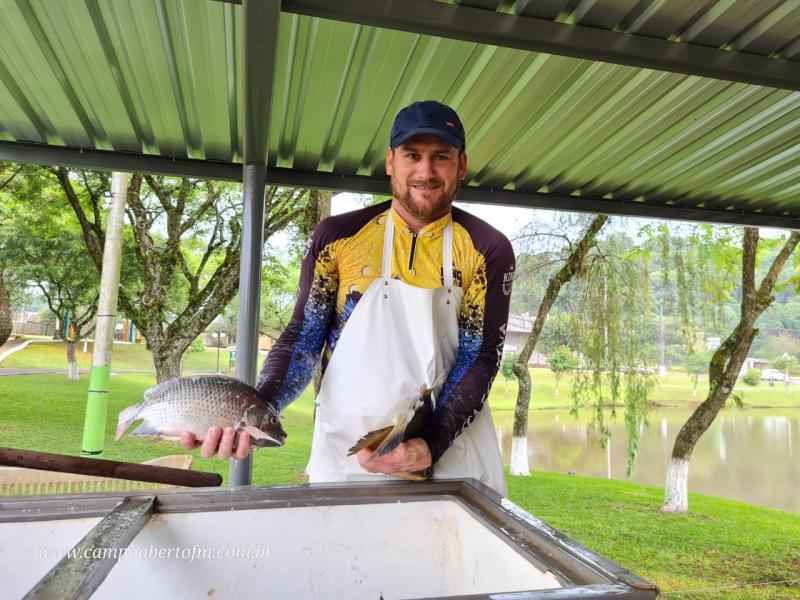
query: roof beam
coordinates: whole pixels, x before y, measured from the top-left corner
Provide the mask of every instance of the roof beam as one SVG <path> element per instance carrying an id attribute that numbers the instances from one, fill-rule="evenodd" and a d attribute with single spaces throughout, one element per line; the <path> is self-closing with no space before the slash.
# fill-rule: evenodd
<path id="1" fill-rule="evenodd" d="M 463 186 L 457 201 L 531 208 L 686 221 L 782 228 L 791 230 L 800 229 L 800 215 L 780 215 L 707 208 L 697 208 L 672 204 L 556 194 Z M 0 161 L 12 161 L 90 169 L 115 170 L 228 181 L 242 181 L 243 170 L 241 164 L 228 162 L 153 156 L 26 143 L 0 141 Z M 388 194 L 390 188 L 388 178 L 353 175 L 341 175 L 325 172 L 272 167 L 266 171 L 266 184 L 333 190 L 337 192 Z"/>
<path id="2" fill-rule="evenodd" d="M 622 33 L 586 26 L 565 24 L 546 20 L 424 0 L 283 0 L 282 10 L 286 12 L 473 42 L 584 59 L 785 89 L 800 90 L 800 62 L 671 41 L 639 35 Z"/>

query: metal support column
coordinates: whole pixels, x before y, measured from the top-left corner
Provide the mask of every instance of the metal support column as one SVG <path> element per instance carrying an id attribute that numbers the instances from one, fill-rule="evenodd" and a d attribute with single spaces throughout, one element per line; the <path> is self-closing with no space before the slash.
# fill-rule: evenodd
<path id="1" fill-rule="evenodd" d="M 243 0 L 242 5 L 242 21 L 244 25 L 244 120 L 243 143 L 244 147 L 243 188 L 243 222 L 240 270 L 236 377 L 251 385 L 255 384 L 257 371 L 262 256 L 263 251 L 264 206 L 269 123 L 281 4 L 280 0 Z M 252 460 L 250 456 L 241 461 L 230 460 L 230 482 L 231 486 L 251 484 Z"/>

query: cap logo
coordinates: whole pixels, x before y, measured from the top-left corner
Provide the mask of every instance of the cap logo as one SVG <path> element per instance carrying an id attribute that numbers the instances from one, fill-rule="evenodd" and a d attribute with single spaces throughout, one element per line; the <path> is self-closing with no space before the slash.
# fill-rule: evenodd
<path id="1" fill-rule="evenodd" d="M 447 120 L 446 125 L 451 128 L 455 128 L 455 124 Z"/>

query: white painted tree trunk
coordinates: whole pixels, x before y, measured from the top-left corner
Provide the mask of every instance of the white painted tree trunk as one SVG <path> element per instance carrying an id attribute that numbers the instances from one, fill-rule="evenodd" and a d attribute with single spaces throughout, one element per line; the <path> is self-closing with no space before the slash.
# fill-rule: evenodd
<path id="1" fill-rule="evenodd" d="M 68 380 L 73 381 L 79 381 L 79 372 L 77 360 L 75 354 L 75 342 L 67 342 L 67 349 L 68 371 Z"/>
<path id="2" fill-rule="evenodd" d="M 688 510 L 688 477 L 689 461 L 684 459 L 677 459 L 672 457 L 668 466 L 666 478 L 665 493 L 665 501 L 661 511 L 676 513 L 686 513 Z"/>
<path id="3" fill-rule="evenodd" d="M 528 443 L 527 436 L 513 436 L 512 443 L 510 467 L 510 474 L 515 475 L 530 476 L 528 460 Z"/>

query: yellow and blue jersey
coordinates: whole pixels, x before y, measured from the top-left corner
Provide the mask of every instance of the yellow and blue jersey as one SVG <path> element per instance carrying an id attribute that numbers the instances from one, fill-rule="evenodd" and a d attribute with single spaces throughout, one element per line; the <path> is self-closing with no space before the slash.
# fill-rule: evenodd
<path id="1" fill-rule="evenodd" d="M 257 386 L 258 390 L 281 411 L 308 386 L 321 353 L 323 373 L 350 315 L 373 280 L 381 277 L 383 244 L 387 216 L 390 209 L 395 227 L 391 276 L 418 287 L 435 288 L 444 286 L 442 271 L 443 234 L 450 215 L 431 223 L 418 233 L 413 233 L 399 215 L 386 203 L 327 218 L 319 224 L 310 238 L 302 263 L 299 294 L 291 321 L 272 349 L 262 369 Z M 485 222 L 454 206 L 453 211 L 453 280 L 464 292 L 459 314 L 459 339 L 456 361 L 438 397 L 434 422 L 423 437 L 429 443 L 434 463 L 469 424 L 484 404 L 501 359 L 515 264 L 513 249 L 505 236 Z"/>

